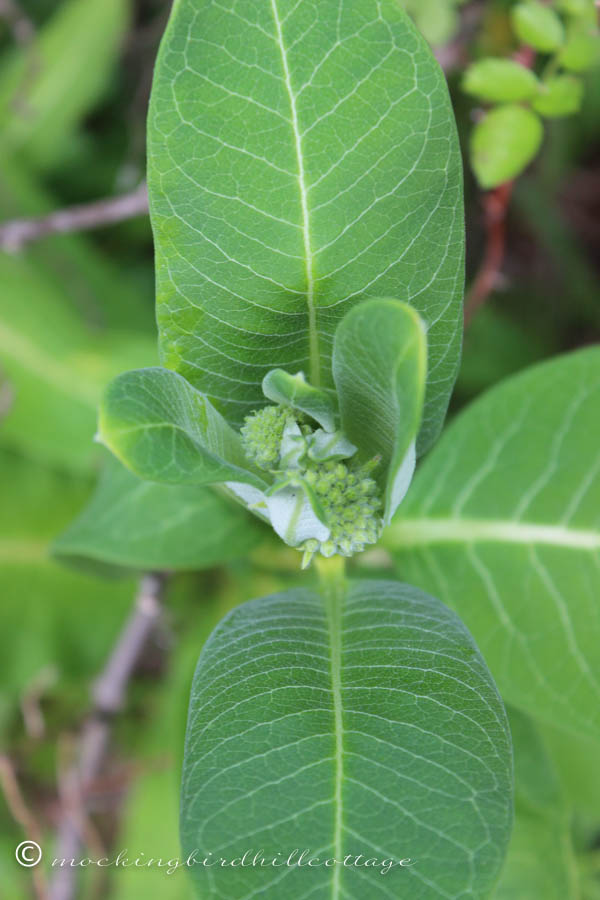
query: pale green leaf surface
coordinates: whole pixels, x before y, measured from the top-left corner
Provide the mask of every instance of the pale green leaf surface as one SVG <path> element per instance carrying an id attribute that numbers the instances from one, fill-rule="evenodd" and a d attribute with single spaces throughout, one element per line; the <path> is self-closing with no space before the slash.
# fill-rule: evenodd
<path id="1" fill-rule="evenodd" d="M 25 154 L 29 164 L 39 168 L 54 164 L 68 148 L 74 130 L 105 90 L 108 78 L 117 59 L 130 19 L 131 0 L 64 0 L 56 5 L 56 11 L 37 37 L 33 45 L 18 48 L 0 71 L 0 155 Z"/>
<path id="2" fill-rule="evenodd" d="M 199 569 L 217 565 L 244 555 L 259 543 L 261 531 L 257 521 L 236 504 L 225 499 L 209 488 L 193 485 L 168 485 L 142 481 L 110 456 L 107 461 L 94 496 L 77 518 L 53 545 L 53 553 L 60 558 L 81 562 L 89 561 L 129 569 Z"/>
<path id="3" fill-rule="evenodd" d="M 571 811 L 542 737 L 533 721 L 516 710 L 508 709 L 513 742 L 515 765 L 515 821 L 507 858 L 499 883 L 493 896 L 496 900 L 580 900 L 577 869 L 570 833 Z"/>
<path id="4" fill-rule="evenodd" d="M 517 102 L 529 100 L 538 93 L 540 86 L 537 76 L 528 68 L 514 60 L 501 58 L 486 58 L 474 62 L 466 69 L 462 82 L 462 88 L 466 92 L 489 102 Z"/>
<path id="5" fill-rule="evenodd" d="M 582 105 L 584 90 L 583 80 L 567 75 L 560 75 L 548 79 L 543 83 L 541 92 L 533 101 L 533 108 L 542 115 L 550 118 L 570 115 L 578 112 Z"/>
<path id="6" fill-rule="evenodd" d="M 239 434 L 232 429 L 206 398 L 177 373 L 157 367 L 126 372 L 113 380 L 106 390 L 100 409 L 98 437 L 126 466 L 143 479 L 170 484 L 206 484 L 229 481 L 249 483 L 259 488 L 266 485 L 260 475 L 255 473 L 244 455 Z"/>
<path id="7" fill-rule="evenodd" d="M 600 779 L 598 775 L 598 762 L 600 758 L 600 751 L 597 741 L 577 736 L 558 728 L 541 723 L 540 727 L 547 750 L 552 759 L 565 793 L 568 797 L 571 805 L 576 812 L 584 814 L 596 826 L 600 825 Z"/>
<path id="8" fill-rule="evenodd" d="M 64 569 L 50 558 L 49 545 L 54 536 L 65 527 L 84 501 L 89 491 L 88 481 L 60 474 L 0 450 L 0 482 L 2 486 L 2 501 L 0 505 L 0 595 L 2 602 L 2 628 L 0 632 L 0 657 L 2 661 L 2 689 L 0 693 L 0 730 L 6 723 L 6 717 L 12 715 L 21 695 L 43 671 L 53 670 L 60 685 L 78 684 L 96 675 L 131 606 L 135 587 L 132 581 L 126 580 L 109 585 L 104 581 Z"/>
<path id="9" fill-rule="evenodd" d="M 420 469 L 399 514 L 383 539 L 396 557 L 401 577 L 434 592 L 460 614 L 476 638 L 506 700 L 541 719 L 579 733 L 600 737 L 600 449 L 597 424 L 600 420 L 600 349 L 593 347 L 537 365 L 499 385 L 481 397 L 454 421 Z"/>
<path id="10" fill-rule="evenodd" d="M 600 31 L 596 23 L 573 23 L 569 30 L 567 40 L 558 57 L 561 66 L 568 70 L 581 73 L 600 65 Z"/>
<path id="11" fill-rule="evenodd" d="M 149 186 L 157 255 L 158 316 L 163 364 L 181 373 L 208 396 L 232 423 L 239 425 L 245 414 L 263 403 L 261 379 L 272 366 L 303 372 L 314 386 L 332 387 L 330 365 L 334 330 L 343 314 L 364 296 L 395 296 L 415 306 L 429 327 L 430 368 L 422 447 L 428 446 L 439 432 L 456 372 L 462 333 L 463 240 L 461 164 L 445 79 L 426 44 L 395 0 L 319 3 L 314 0 L 247 0 L 209 4 L 178 0 L 165 36 L 155 75 L 149 126 Z"/>
<path id="12" fill-rule="evenodd" d="M 98 455 L 93 443 L 96 426 L 97 407 L 106 383 L 127 365 L 154 362 L 155 348 L 149 336 L 104 331 L 85 323 L 68 293 L 60 287 L 45 266 L 28 257 L 0 254 L 0 365 L 11 383 L 14 395 L 10 410 L 0 427 L 0 440 L 43 461 L 80 472 L 88 471 Z"/>
<path id="13" fill-rule="evenodd" d="M 537 154 L 543 140 L 543 126 L 538 116 L 528 108 L 515 104 L 506 104 L 492 109 L 477 123 L 472 132 L 470 140 L 470 159 L 481 188 L 490 189 L 514 178 L 522 172 Z"/>
<path id="14" fill-rule="evenodd" d="M 541 52 L 546 53 L 558 49 L 565 39 L 564 27 L 560 18 L 550 6 L 538 0 L 527 0 L 518 4 L 511 9 L 511 18 L 514 30 L 521 42 Z"/>
<path id="15" fill-rule="evenodd" d="M 373 474 L 382 480 L 385 490 L 385 518 L 388 522 L 409 485 L 414 467 L 414 456 L 411 451 L 416 439 L 421 421 L 427 366 L 427 339 L 420 316 L 409 306 L 394 300 L 369 300 L 354 308 L 341 322 L 334 337 L 333 372 L 338 392 L 343 433 L 358 446 L 363 462 L 380 455 L 381 462 Z"/>
<path id="16" fill-rule="evenodd" d="M 440 603 L 412 587 L 392 582 L 360 582 L 331 589 L 326 598 L 310 590 L 295 590 L 251 601 L 230 614 L 216 629 L 202 652 L 192 687 L 182 787 L 182 834 L 184 854 L 194 849 L 228 859 L 240 857 L 249 848 L 285 858 L 296 848 L 307 848 L 320 859 L 358 856 L 410 860 L 415 864 L 380 874 L 381 869 L 341 866 L 302 868 L 193 868 L 200 897 L 235 899 L 261 895 L 266 900 L 303 897 L 356 900 L 397 897 L 424 898 L 487 897 L 497 877 L 510 832 L 512 759 L 504 709 L 483 660 L 463 624 Z"/>

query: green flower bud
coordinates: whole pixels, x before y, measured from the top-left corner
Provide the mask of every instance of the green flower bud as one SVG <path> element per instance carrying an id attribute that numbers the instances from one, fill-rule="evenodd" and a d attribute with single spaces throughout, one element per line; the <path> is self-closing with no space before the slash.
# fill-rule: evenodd
<path id="1" fill-rule="evenodd" d="M 280 446 L 286 424 L 292 418 L 288 409 L 280 406 L 267 406 L 262 409 L 246 417 L 241 430 L 242 445 L 248 458 L 262 469 L 275 469 L 280 460 Z"/>

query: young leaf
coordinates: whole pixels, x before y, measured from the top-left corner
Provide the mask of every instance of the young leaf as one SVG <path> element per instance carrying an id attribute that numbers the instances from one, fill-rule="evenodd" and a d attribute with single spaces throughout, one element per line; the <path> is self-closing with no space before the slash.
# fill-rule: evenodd
<path id="1" fill-rule="evenodd" d="M 514 60 L 499 58 L 488 58 L 473 63 L 466 69 L 462 83 L 463 91 L 489 102 L 517 102 L 531 99 L 538 93 L 540 86 L 537 76 L 529 69 Z"/>
<path id="2" fill-rule="evenodd" d="M 333 373 L 338 393 L 343 431 L 358 448 L 364 462 L 378 455 L 382 461 L 372 475 L 380 476 L 385 492 L 385 522 L 389 521 L 409 486 L 415 463 L 414 446 L 421 422 L 427 365 L 427 342 L 423 324 L 418 314 L 408 305 L 395 300 L 366 300 L 347 314 L 338 327 L 334 338 Z"/>
<path id="3" fill-rule="evenodd" d="M 244 555 L 260 541 L 260 527 L 253 517 L 209 488 L 193 485 L 165 485 L 142 481 L 109 455 L 97 488 L 91 500 L 53 545 L 53 555 L 59 559 L 86 565 L 141 569 L 196 570 L 220 564 Z"/>
<path id="4" fill-rule="evenodd" d="M 395 553 L 402 576 L 437 594 L 459 612 L 472 631 L 507 701 L 540 719 L 577 733 L 600 737 L 600 605 L 600 452 L 593 423 L 600 421 L 600 349 L 595 346 L 540 364 L 490 390 L 458 417 L 419 470 L 399 515 L 383 538 Z"/>
<path id="5" fill-rule="evenodd" d="M 576 861 L 571 839 L 571 811 L 542 736 L 533 721 L 512 707 L 508 710 L 515 757 L 515 821 L 507 858 L 499 883 L 493 895 L 494 900 L 532 900 L 537 897 L 546 900 L 580 900 Z"/>
<path id="6" fill-rule="evenodd" d="M 511 11 L 512 23 L 518 38 L 525 44 L 541 52 L 550 52 L 556 50 L 563 43 L 565 35 L 563 26 L 560 18 L 554 10 L 538 0 L 526 0 L 526 2 L 517 4 Z"/>
<path id="7" fill-rule="evenodd" d="M 581 23 L 573 23 L 568 32 L 567 40 L 558 57 L 561 66 L 568 70 L 575 72 L 582 72 L 600 65 L 600 32 L 596 24 Z"/>
<path id="8" fill-rule="evenodd" d="M 574 114 L 580 110 L 583 98 L 583 83 L 580 79 L 565 75 L 559 75 L 545 81 L 541 86 L 540 94 L 532 101 L 533 108 L 543 116 L 551 118 Z"/>
<path id="9" fill-rule="evenodd" d="M 265 376 L 262 387 L 264 395 L 274 403 L 288 405 L 295 409 L 305 413 L 314 419 L 328 432 L 335 431 L 336 414 L 335 403 L 331 394 L 323 390 L 319 390 L 308 384 L 302 373 L 292 375 L 280 369 L 274 369 Z"/>
<path id="10" fill-rule="evenodd" d="M 402 896 L 427 900 L 464 896 L 487 897 L 499 873 L 510 831 L 512 766 L 509 735 L 503 707 L 480 654 L 462 623 L 439 602 L 412 587 L 392 582 L 364 582 L 332 585 L 324 596 L 304 588 L 255 600 L 234 611 L 216 629 L 202 652 L 192 687 L 182 782 L 182 838 L 185 855 L 198 847 L 200 857 L 238 859 L 247 851 L 286 860 L 303 852 L 320 859 L 320 866 L 261 866 L 192 867 L 200 896 L 281 898 L 309 895 L 316 900 L 374 900 Z M 384 875 L 372 860 L 406 860 Z"/>
<path id="11" fill-rule="evenodd" d="M 429 327 L 430 351 L 423 450 L 432 443 L 440 429 L 457 368 L 462 334 L 463 230 L 461 162 L 445 80 L 427 45 L 395 0 L 339 4 L 309 0 L 275 0 L 239 5 L 181 0 L 175 4 L 156 68 L 149 124 L 149 184 L 157 263 L 157 311 L 163 364 L 179 372 L 206 395 L 233 425 L 240 426 L 245 415 L 264 403 L 261 380 L 275 364 L 291 373 L 303 371 L 313 387 L 331 388 L 331 353 L 334 330 L 344 313 L 366 296 L 397 296 L 416 307 Z"/>
<path id="12" fill-rule="evenodd" d="M 543 137 L 543 126 L 538 116 L 530 110 L 518 105 L 505 105 L 494 109 L 478 122 L 471 134 L 470 150 L 472 166 L 482 188 L 490 189 L 519 175 L 533 159 L 540 148 Z"/>
<path id="13" fill-rule="evenodd" d="M 132 471 L 145 480 L 174 484 L 207 484 L 229 481 L 244 482 L 260 488 L 265 486 L 263 479 L 253 471 L 243 452 L 239 435 L 231 428 L 203 395 L 188 384 L 183 377 L 171 371 L 157 367 L 131 371 L 118 376 L 107 389 L 100 408 L 98 438 Z"/>

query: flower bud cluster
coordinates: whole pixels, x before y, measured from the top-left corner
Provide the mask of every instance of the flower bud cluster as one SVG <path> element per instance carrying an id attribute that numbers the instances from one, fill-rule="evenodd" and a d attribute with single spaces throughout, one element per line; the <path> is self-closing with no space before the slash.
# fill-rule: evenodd
<path id="1" fill-rule="evenodd" d="M 322 543 L 310 538 L 300 548 L 311 554 L 319 551 L 325 558 L 338 554 L 347 557 L 364 550 L 365 545 L 376 543 L 381 529 L 381 517 L 379 511 L 382 505 L 377 493 L 377 483 L 366 474 L 370 467 L 352 469 L 342 462 L 327 461 L 323 463 L 309 465 L 304 477 L 307 484 L 313 487 L 325 514 L 325 520 L 331 531 L 330 538 Z"/>
<path id="2" fill-rule="evenodd" d="M 290 539 L 285 531 L 285 540 L 304 551 L 305 566 L 316 552 L 328 558 L 334 555 L 351 556 L 377 541 L 382 527 L 381 501 L 376 481 L 369 476 L 377 461 L 358 467 L 349 459 L 357 450 L 340 432 L 327 433 L 308 424 L 306 417 L 285 406 L 267 406 L 247 418 L 241 431 L 244 450 L 249 459 L 261 468 L 271 471 L 275 481 L 267 494 L 285 497 L 285 491 L 301 487 L 314 520 L 314 532 Z M 276 531 L 281 532 L 276 521 L 272 520 Z M 305 530 L 307 520 L 305 515 L 302 521 Z M 323 541 L 323 533 L 328 531 L 328 537 Z"/>
<path id="3" fill-rule="evenodd" d="M 277 468 L 280 458 L 280 449 L 285 425 L 295 420 L 290 409 L 282 406 L 269 405 L 245 418 L 244 423 L 241 429 L 242 444 L 247 457 L 254 463 L 262 469 L 273 470 Z"/>

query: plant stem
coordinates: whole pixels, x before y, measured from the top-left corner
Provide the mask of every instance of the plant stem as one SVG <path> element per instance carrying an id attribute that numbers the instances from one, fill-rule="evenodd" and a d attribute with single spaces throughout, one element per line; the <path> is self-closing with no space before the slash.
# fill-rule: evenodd
<path id="1" fill-rule="evenodd" d="M 337 592 L 344 583 L 345 579 L 345 558 L 337 555 L 329 558 L 325 558 L 319 555 L 315 557 L 315 565 L 319 578 L 319 582 L 325 594 L 328 595 L 332 590 Z"/>
<path id="2" fill-rule="evenodd" d="M 20 251 L 25 245 L 49 235 L 83 231 L 99 228 L 139 216 L 148 215 L 148 197 L 146 185 L 144 181 L 130 193 L 56 211 L 39 218 L 11 220 L 0 225 L 0 248 L 11 253 Z"/>

